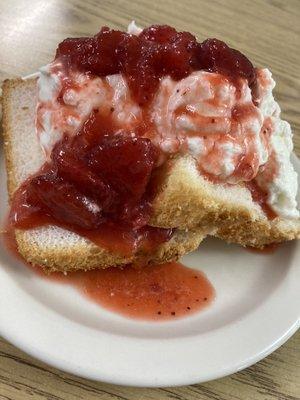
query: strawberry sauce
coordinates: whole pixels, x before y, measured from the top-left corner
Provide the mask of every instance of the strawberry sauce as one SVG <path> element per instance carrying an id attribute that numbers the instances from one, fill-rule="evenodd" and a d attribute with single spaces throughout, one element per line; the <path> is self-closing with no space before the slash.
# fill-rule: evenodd
<path id="1" fill-rule="evenodd" d="M 124 269 L 112 268 L 101 270 L 81 271 L 69 273 L 65 276 L 61 273 L 53 273 L 48 276 L 44 274 L 41 268 L 33 268 L 36 272 L 48 279 L 71 285 L 78 289 L 81 293 L 92 301 L 109 310 L 124 316 L 144 320 L 165 320 L 188 316 L 195 313 L 208 306 L 214 298 L 214 288 L 203 273 L 186 267 L 179 263 L 173 262 L 164 264 L 135 268 L 127 265 Z"/>
<path id="2" fill-rule="evenodd" d="M 108 310 L 124 316 L 135 319 L 160 321 L 180 318 L 197 313 L 211 304 L 215 296 L 215 291 L 212 285 L 203 273 L 187 267 L 177 262 L 168 263 L 137 268 L 127 266 L 123 269 L 113 267 L 106 269 L 98 269 L 87 271 L 70 272 L 66 275 L 56 272 L 46 275 L 40 266 L 30 267 L 36 273 L 45 279 L 73 286 L 84 296 Z"/>
<path id="3" fill-rule="evenodd" d="M 73 68 L 99 76 L 104 76 L 121 73 L 126 76 L 129 86 L 138 103 L 142 105 L 151 101 L 158 87 L 160 78 L 168 75 L 174 79 L 179 80 L 187 76 L 193 71 L 204 70 L 223 74 L 234 80 L 241 78 L 247 79 L 250 87 L 256 84 L 256 74 L 252 64 L 247 57 L 238 51 L 229 47 L 226 43 L 216 39 L 208 39 L 201 43 L 197 42 L 195 36 L 188 32 L 177 32 L 173 27 L 154 25 L 143 30 L 138 36 L 129 34 L 124 32 L 103 27 L 100 32 L 93 37 L 75 38 L 68 38 L 59 44 L 56 54 L 56 59 L 61 59 L 67 68 Z"/>
<path id="4" fill-rule="evenodd" d="M 30 270 L 44 279 L 73 286 L 84 296 L 93 302 L 115 313 L 135 319 L 156 321 L 171 320 L 188 316 L 200 311 L 210 305 L 215 297 L 215 291 L 212 285 L 203 273 L 187 267 L 177 262 L 172 262 L 164 264 L 139 267 L 127 266 L 123 268 L 112 267 L 107 269 L 97 269 L 86 271 L 69 272 L 65 275 L 60 272 L 54 272 L 48 275 L 44 273 L 43 268 L 39 266 L 33 266 L 24 260 L 18 251 L 13 231 L 8 229 L 5 234 L 0 235 L 4 245 L 14 257 L 25 264 Z"/>
<path id="5" fill-rule="evenodd" d="M 262 248 L 261 249 L 248 246 L 246 248 L 247 251 L 254 253 L 263 255 L 272 254 L 276 252 L 280 247 L 281 244 L 279 243 L 271 243 L 266 245 Z"/>
<path id="6" fill-rule="evenodd" d="M 271 208 L 267 203 L 268 193 L 262 190 L 255 181 L 248 181 L 250 182 L 246 182 L 246 186 L 250 192 L 253 200 L 255 202 L 260 206 L 265 214 L 269 220 L 274 220 L 277 216 L 277 215 Z"/>
<path id="7" fill-rule="evenodd" d="M 94 112 L 75 137 L 65 136 L 62 141 L 58 142 L 52 152 L 50 160 L 46 162 L 40 171 L 22 184 L 13 197 L 9 220 L 15 228 L 26 229 L 49 224 L 59 225 L 86 237 L 109 250 L 128 256 L 139 250 L 148 252 L 170 239 L 173 233 L 173 229 L 154 228 L 147 225 L 150 217 L 153 192 L 151 184 L 152 173 L 156 167 L 159 152 L 149 139 L 128 136 L 115 133 L 113 124 L 109 116 Z"/>
<path id="8" fill-rule="evenodd" d="M 38 225 L 52 224 L 59 225 L 82 235 L 112 251 L 118 251 L 127 256 L 140 250 L 150 251 L 171 238 L 174 230 L 148 227 L 151 214 L 151 204 L 158 188 L 153 189 L 153 176 L 157 180 L 161 166 L 169 157 L 151 137 L 155 131 L 149 113 L 149 105 L 158 90 L 160 79 L 168 75 L 177 82 L 194 71 L 203 70 L 216 73 L 238 86 L 241 79 L 247 80 L 249 87 L 255 85 L 256 74 L 252 64 L 244 55 L 216 39 L 209 39 L 200 44 L 189 32 L 178 32 L 172 27 L 155 25 L 143 30 L 139 36 L 132 35 L 104 27 L 95 37 L 66 39 L 58 47 L 55 60 L 64 71 L 61 90 L 56 99 L 62 105 L 70 88 L 75 94 L 79 83 L 69 81 L 73 71 L 79 71 L 85 77 L 104 77 L 119 73 L 125 78 L 132 97 L 141 111 L 132 115 L 135 122 L 128 127 L 118 125 L 114 117 L 115 107 L 93 108 L 83 124 L 78 126 L 73 137 L 63 130 L 61 138 L 54 146 L 41 170 L 22 184 L 13 197 L 10 215 L 10 223 L 14 228 L 29 229 Z M 76 121 L 71 104 L 65 104 L 63 109 L 71 109 L 67 120 Z M 246 111 L 238 109 L 234 116 L 238 124 Z M 128 113 L 119 109 L 117 116 Z"/>

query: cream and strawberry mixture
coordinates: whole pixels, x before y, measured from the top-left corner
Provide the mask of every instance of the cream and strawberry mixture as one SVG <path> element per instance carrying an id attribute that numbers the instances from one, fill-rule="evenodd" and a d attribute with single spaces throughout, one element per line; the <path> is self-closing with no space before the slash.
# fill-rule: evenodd
<path id="1" fill-rule="evenodd" d="M 106 116 L 109 112 L 114 123 L 115 131 L 132 137 L 138 135 L 139 127 L 143 126 L 142 136 L 148 138 L 166 155 L 172 155 L 178 153 L 188 153 L 194 157 L 201 173 L 216 182 L 234 184 L 255 179 L 260 188 L 268 193 L 267 202 L 274 212 L 282 217 L 295 218 L 299 216 L 296 200 L 297 189 L 297 175 L 289 160 L 293 148 L 290 124 L 280 119 L 280 109 L 272 94 L 275 83 L 268 69 L 256 69 L 256 84 L 254 97 L 247 79 L 240 77 L 238 83 L 223 73 L 200 70 L 193 71 L 181 79 L 165 76 L 160 77 L 155 91 L 146 107 L 134 97 L 124 74 L 120 73 L 97 76 L 74 68 L 66 69 L 59 57 L 53 63 L 41 68 L 38 83 L 38 101 L 36 125 L 40 142 L 48 158 L 54 146 L 65 135 L 75 135 L 94 110 Z M 132 35 L 138 35 L 143 31 L 132 22 L 127 31 Z"/>

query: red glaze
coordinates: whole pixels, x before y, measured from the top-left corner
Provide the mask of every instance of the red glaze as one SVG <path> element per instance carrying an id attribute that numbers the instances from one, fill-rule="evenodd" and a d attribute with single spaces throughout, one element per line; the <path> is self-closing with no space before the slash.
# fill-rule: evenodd
<path id="1" fill-rule="evenodd" d="M 123 269 L 115 267 L 107 269 L 97 269 L 89 271 L 82 271 L 70 272 L 66 275 L 60 272 L 56 272 L 46 275 L 41 266 L 33 266 L 25 261 L 18 252 L 15 239 L 14 232 L 8 226 L 4 233 L 0 236 L 8 250 L 33 271 L 45 279 L 52 280 L 74 286 L 85 296 L 94 302 L 114 312 L 128 317 L 145 320 L 167 320 L 190 315 L 199 311 L 211 303 L 215 296 L 215 291 L 212 285 L 203 273 L 186 267 L 179 263 L 175 262 L 157 265 L 139 267 L 127 266 Z"/>
<path id="2" fill-rule="evenodd" d="M 225 43 L 217 39 L 206 39 L 200 46 L 199 53 L 197 54 L 198 62 L 202 69 L 207 69 L 208 71 L 220 73 L 228 76 L 234 79 L 241 77 L 247 79 L 250 87 L 254 84 L 256 79 L 256 73 L 254 67 L 247 57 L 237 50 L 231 48 Z"/>
<path id="3" fill-rule="evenodd" d="M 174 262 L 166 264 L 155 265 L 138 268 L 127 266 L 123 269 L 114 267 L 103 270 L 98 270 L 70 272 L 66 275 L 59 273 L 54 273 L 45 276 L 41 267 L 31 267 L 34 271 L 48 279 L 74 286 L 86 297 L 109 310 L 127 317 L 145 320 L 169 320 L 194 314 L 210 304 L 215 296 L 214 288 L 203 273 L 186 267 L 179 263 Z"/>
<path id="4" fill-rule="evenodd" d="M 266 255 L 264 254 L 271 254 L 275 252 L 280 247 L 280 243 L 272 243 L 267 245 L 266 245 L 262 248 L 261 249 L 248 246 L 246 247 L 246 251 L 247 250 L 254 253 Z"/>
<path id="5" fill-rule="evenodd" d="M 26 229 L 41 225 L 50 224 L 60 225 L 87 237 L 93 241 L 113 251 L 117 251 L 129 256 L 139 249 L 153 249 L 160 244 L 170 239 L 173 230 L 148 227 L 147 224 L 150 219 L 152 188 L 150 192 L 150 179 L 158 158 L 158 152 L 149 139 L 114 134 L 112 121 L 109 117 L 94 113 L 86 122 L 79 133 L 74 138 L 66 137 L 56 145 L 51 155 L 51 159 L 35 176 L 28 179 L 18 190 L 13 199 L 10 215 L 10 222 L 14 227 Z"/>
<path id="6" fill-rule="evenodd" d="M 62 60 L 67 68 L 75 67 L 80 70 L 100 76 L 121 73 L 125 75 L 134 96 L 141 105 L 151 101 L 158 87 L 159 79 L 163 76 L 170 75 L 173 79 L 178 80 L 186 76 L 194 70 L 204 70 L 221 73 L 233 79 L 246 78 L 251 86 L 255 83 L 256 75 L 252 63 L 240 52 L 227 46 L 224 42 L 216 39 L 207 39 L 202 43 L 198 43 L 195 37 L 187 32 L 177 32 L 173 27 L 155 25 L 143 30 L 139 36 L 132 35 L 119 31 L 112 30 L 106 27 L 102 28 L 100 32 L 93 37 L 75 38 L 69 38 L 59 44 L 56 54 L 56 59 Z"/>
<path id="7" fill-rule="evenodd" d="M 143 107 L 143 123 L 135 129 L 134 137 L 125 129 L 120 132 L 111 115 L 113 110 L 94 110 L 75 137 L 65 136 L 53 149 L 50 159 L 36 175 L 28 179 L 17 192 L 13 200 L 10 216 L 12 226 L 25 229 L 44 224 L 53 224 L 60 225 L 85 236 L 111 250 L 119 249 L 123 254 L 129 255 L 143 248 L 152 249 L 171 238 L 172 230 L 148 227 L 151 211 L 151 202 L 153 195 L 151 178 L 156 175 L 157 165 L 162 162 L 162 156 L 148 137 L 151 127 L 147 115 L 147 107 Z M 198 43 L 195 37 L 186 32 L 179 32 L 168 26 L 150 26 L 137 36 L 104 28 L 92 38 L 65 39 L 57 48 L 56 58 L 62 62 L 67 71 L 73 68 L 91 74 L 102 76 L 118 73 L 124 74 L 134 97 L 143 106 L 152 99 L 156 91 L 161 77 L 168 75 L 177 80 L 183 78 L 193 71 L 202 69 L 223 74 L 233 79 L 246 78 L 251 86 L 255 80 L 255 73 L 251 62 L 242 54 L 216 39 L 209 39 L 202 43 Z M 234 117 L 239 121 L 249 110 L 236 110 Z M 70 86 L 70 82 L 65 80 L 62 92 Z M 259 197 L 258 201 L 263 204 Z"/>
<path id="8" fill-rule="evenodd" d="M 30 265 L 26 263 L 23 258 L 20 254 L 18 250 L 16 241 L 15 236 L 14 229 L 11 229 L 11 225 L 7 222 L 9 221 L 7 219 L 6 222 L 3 228 L 0 232 L 0 241 L 13 256 L 20 261 L 25 262 L 28 266 L 32 267 Z"/>
<path id="9" fill-rule="evenodd" d="M 255 201 L 262 209 L 268 218 L 269 219 L 271 220 L 277 217 L 277 215 L 270 207 L 267 203 L 267 199 L 268 195 L 266 192 L 261 189 L 255 181 L 248 181 L 250 182 L 245 182 L 246 187 L 250 190 L 252 197 L 253 201 Z"/>

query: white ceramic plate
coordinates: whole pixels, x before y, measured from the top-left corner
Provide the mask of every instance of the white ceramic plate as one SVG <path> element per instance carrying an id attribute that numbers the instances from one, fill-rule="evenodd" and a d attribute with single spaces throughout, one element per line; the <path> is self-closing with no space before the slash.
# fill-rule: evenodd
<path id="1" fill-rule="evenodd" d="M 205 242 L 198 251 L 183 258 L 185 264 L 205 272 L 215 288 L 217 294 L 215 302 L 203 312 L 184 319 L 160 323 L 141 322 L 124 318 L 105 310 L 83 298 L 75 289 L 39 278 L 8 254 L 4 247 L 0 248 L 0 334 L 10 342 L 38 359 L 63 370 L 88 378 L 118 384 L 140 386 L 164 386 L 192 384 L 222 377 L 240 370 L 260 360 L 284 343 L 298 329 L 300 310 L 300 242 L 287 243 L 273 254 L 265 255 L 255 254 L 211 238 Z M 5 174 L 2 159 L 1 170 L 1 213 L 6 207 Z M 299 162 L 295 160 L 299 172 Z"/>

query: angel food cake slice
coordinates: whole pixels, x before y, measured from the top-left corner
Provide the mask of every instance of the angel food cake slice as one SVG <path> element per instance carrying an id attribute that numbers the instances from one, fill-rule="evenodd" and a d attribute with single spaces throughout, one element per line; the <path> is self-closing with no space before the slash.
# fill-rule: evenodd
<path id="1" fill-rule="evenodd" d="M 95 267 L 134 262 L 141 254 L 144 259 L 160 253 L 159 261 L 172 259 L 196 247 L 207 233 L 215 233 L 227 240 L 258 246 L 274 241 L 288 240 L 299 236 L 299 215 L 295 204 L 296 175 L 289 160 L 291 145 L 289 126 L 279 119 L 278 108 L 271 95 L 272 81 L 268 70 L 256 70 L 244 55 L 216 39 L 208 39 L 200 44 L 192 34 L 166 26 L 153 26 L 142 30 L 131 24 L 127 33 L 103 27 L 94 37 L 67 39 L 59 44 L 54 61 L 41 69 L 37 81 L 7 81 L 4 85 L 4 128 L 10 192 L 12 199 L 10 221 L 16 232 L 19 249 L 31 262 L 42 263 L 45 267 L 55 269 L 60 264 L 63 269 Z M 286 172 L 282 172 L 276 145 L 285 147 L 282 158 Z M 288 172 L 288 190 L 284 191 L 280 176 Z M 88 252 L 78 253 L 72 247 L 78 240 Z M 58 252 L 54 238 L 68 238 Z M 92 257 L 103 248 L 113 257 Z M 36 250 L 31 253 L 29 242 Z M 48 242 L 48 252 L 42 252 Z M 21 137 L 23 150 L 19 149 Z"/>

